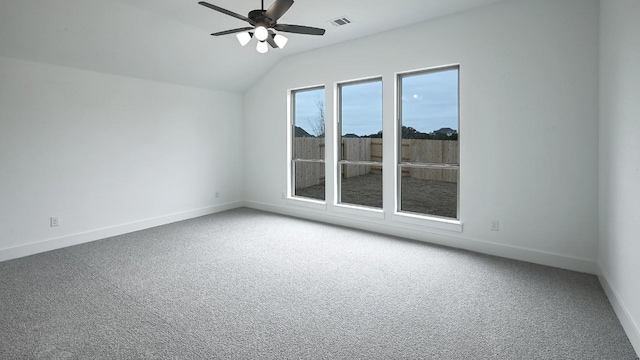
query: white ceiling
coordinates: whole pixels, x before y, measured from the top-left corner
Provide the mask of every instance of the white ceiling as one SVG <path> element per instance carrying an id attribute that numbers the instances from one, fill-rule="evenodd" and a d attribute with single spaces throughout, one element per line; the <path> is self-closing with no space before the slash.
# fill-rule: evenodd
<path id="1" fill-rule="evenodd" d="M 271 49 L 266 55 L 255 52 L 255 40 L 245 47 L 241 47 L 234 36 L 212 37 L 209 33 L 246 26 L 244 22 L 198 5 L 196 0 L 0 0 L 0 55 L 120 75 L 227 91 L 243 91 L 280 60 L 293 54 L 357 38 L 494 3 L 502 0 L 394 0 L 382 1 L 360 0 L 298 0 L 278 22 L 325 28 L 327 33 L 323 37 L 293 34 L 285 34 L 290 40 L 285 49 Z M 260 8 L 260 0 L 208 0 L 211 3 L 243 15 L 254 9 Z M 354 23 L 336 28 L 327 22 L 341 16 L 348 16 Z M 265 8 L 273 1 L 266 0 Z"/>

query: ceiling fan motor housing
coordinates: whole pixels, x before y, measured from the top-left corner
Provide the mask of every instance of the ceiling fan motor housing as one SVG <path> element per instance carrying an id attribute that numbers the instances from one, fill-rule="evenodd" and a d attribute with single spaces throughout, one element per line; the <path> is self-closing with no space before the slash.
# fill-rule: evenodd
<path id="1" fill-rule="evenodd" d="M 248 13 L 248 18 L 254 22 L 256 26 L 262 25 L 266 27 L 267 28 L 271 28 L 276 25 L 276 21 L 273 20 L 265 16 L 266 10 L 253 10 Z"/>

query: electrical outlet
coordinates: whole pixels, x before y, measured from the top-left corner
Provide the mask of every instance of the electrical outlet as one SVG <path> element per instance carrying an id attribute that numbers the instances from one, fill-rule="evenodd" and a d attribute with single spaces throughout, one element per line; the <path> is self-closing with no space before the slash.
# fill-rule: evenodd
<path id="1" fill-rule="evenodd" d="M 217 190 L 215 193 L 215 198 L 219 198 L 219 193 Z"/>
<path id="2" fill-rule="evenodd" d="M 493 220 L 491 223 L 491 230 L 494 231 L 499 231 L 499 221 L 497 220 Z"/>
<path id="3" fill-rule="evenodd" d="M 59 226 L 59 219 L 56 215 L 55 217 L 50 217 L 50 227 L 55 227 Z"/>

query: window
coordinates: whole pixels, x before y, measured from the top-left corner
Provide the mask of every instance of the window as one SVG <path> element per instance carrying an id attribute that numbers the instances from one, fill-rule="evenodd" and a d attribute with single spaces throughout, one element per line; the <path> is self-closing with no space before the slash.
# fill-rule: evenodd
<path id="1" fill-rule="evenodd" d="M 459 167 L 459 67 L 454 66 L 400 75 L 398 79 L 399 96 L 398 149 L 398 211 L 448 218 L 458 219 Z"/>
<path id="2" fill-rule="evenodd" d="M 325 125 L 324 106 L 325 90 L 321 87 L 308 89 L 296 90 L 291 92 L 292 104 L 292 122 L 291 126 L 292 152 L 291 167 L 292 185 L 291 194 L 295 196 L 324 201 L 325 197 Z"/>
<path id="3" fill-rule="evenodd" d="M 342 204 L 382 208 L 382 93 L 382 79 L 374 79 L 338 85 L 339 110 L 338 151 L 338 202 Z"/>

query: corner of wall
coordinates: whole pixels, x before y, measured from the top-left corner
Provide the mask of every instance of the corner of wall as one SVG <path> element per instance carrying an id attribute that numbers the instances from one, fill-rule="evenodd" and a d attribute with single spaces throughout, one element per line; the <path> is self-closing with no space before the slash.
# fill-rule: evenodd
<path id="1" fill-rule="evenodd" d="M 598 278 L 611 304 L 613 309 L 621 323 L 636 353 L 640 356 L 640 326 L 636 324 L 630 313 L 621 298 L 619 297 L 618 292 L 608 280 L 606 272 L 598 262 Z"/>

